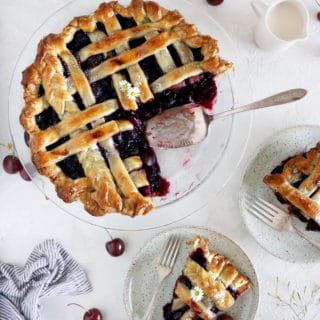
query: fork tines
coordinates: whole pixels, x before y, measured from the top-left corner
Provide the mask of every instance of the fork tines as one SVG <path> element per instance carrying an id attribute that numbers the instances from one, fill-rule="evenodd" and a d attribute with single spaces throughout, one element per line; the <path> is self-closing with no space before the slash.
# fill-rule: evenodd
<path id="1" fill-rule="evenodd" d="M 245 207 L 247 211 L 255 216 L 263 222 L 269 225 L 274 227 L 273 221 L 276 216 L 277 215 L 281 213 L 281 210 L 277 208 L 277 207 L 258 197 L 254 197 L 248 194 L 246 194 L 244 198 L 245 199 L 244 204 Z"/>
<path id="2" fill-rule="evenodd" d="M 159 261 L 159 264 L 166 267 L 172 268 L 174 264 L 178 254 L 180 247 L 181 240 L 178 237 L 172 236 L 169 239 L 169 240 L 165 246 Z"/>

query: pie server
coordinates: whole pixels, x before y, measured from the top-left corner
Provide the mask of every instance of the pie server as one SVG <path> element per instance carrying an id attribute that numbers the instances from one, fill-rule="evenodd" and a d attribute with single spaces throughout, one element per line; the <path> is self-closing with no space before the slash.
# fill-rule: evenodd
<path id="1" fill-rule="evenodd" d="M 210 115 L 206 113 L 204 108 L 199 104 L 189 104 L 169 109 L 154 117 L 147 121 L 145 133 L 151 147 L 158 148 L 179 148 L 197 144 L 204 140 L 208 133 L 208 128 L 211 122 L 234 114 L 288 103 L 299 100 L 307 94 L 307 90 L 303 89 L 291 89 L 277 94 L 241 107 L 217 114 L 213 115 Z"/>

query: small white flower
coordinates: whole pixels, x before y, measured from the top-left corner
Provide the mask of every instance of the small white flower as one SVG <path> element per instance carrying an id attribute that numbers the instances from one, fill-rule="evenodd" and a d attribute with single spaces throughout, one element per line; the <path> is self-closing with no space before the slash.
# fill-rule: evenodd
<path id="1" fill-rule="evenodd" d="M 128 92 L 128 90 L 132 88 L 132 87 L 131 83 L 126 80 L 121 80 L 119 83 L 120 90 L 123 92 Z"/>
<path id="2" fill-rule="evenodd" d="M 140 88 L 135 87 L 131 87 L 127 92 L 127 96 L 130 100 L 134 100 L 138 97 L 139 97 L 141 93 L 139 89 Z"/>
<path id="3" fill-rule="evenodd" d="M 197 287 L 194 287 L 191 291 L 191 298 L 196 302 L 197 302 L 201 301 L 204 295 L 204 294 L 201 288 Z"/>

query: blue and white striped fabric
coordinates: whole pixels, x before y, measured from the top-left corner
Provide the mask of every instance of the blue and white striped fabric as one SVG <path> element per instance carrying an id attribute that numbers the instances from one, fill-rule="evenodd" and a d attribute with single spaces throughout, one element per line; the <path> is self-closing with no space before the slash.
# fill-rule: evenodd
<path id="1" fill-rule="evenodd" d="M 91 291 L 91 286 L 85 272 L 82 268 L 65 250 L 62 245 L 54 240 L 46 240 L 35 248 L 28 259 L 24 267 L 21 267 L 10 264 L 0 263 L 0 320 L 40 320 L 39 310 L 40 302 L 42 298 L 58 295 L 77 295 Z"/>

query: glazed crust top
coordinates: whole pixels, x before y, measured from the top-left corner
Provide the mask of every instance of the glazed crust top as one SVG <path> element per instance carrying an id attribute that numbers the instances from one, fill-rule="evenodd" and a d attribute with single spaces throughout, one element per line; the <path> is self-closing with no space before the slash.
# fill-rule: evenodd
<path id="1" fill-rule="evenodd" d="M 151 199 L 142 195 L 137 189 L 149 185 L 142 166 L 142 161 L 138 156 L 122 160 L 113 144 L 112 136 L 133 129 L 132 123 L 125 120 L 110 121 L 106 123 L 101 120 L 121 107 L 126 110 L 138 110 L 138 102 L 128 98 L 120 89 L 119 84 L 124 78 L 120 71 L 126 70 L 133 85 L 138 86 L 141 92 L 139 100 L 143 103 L 153 99 L 154 95 L 179 83 L 188 78 L 208 71 L 218 74 L 231 67 L 230 63 L 220 59 L 217 41 L 208 36 L 200 35 L 194 25 L 187 24 L 179 12 L 166 10 L 153 1 L 133 0 L 127 8 L 115 1 L 102 4 L 92 15 L 74 18 L 61 34 L 50 34 L 39 43 L 37 56 L 33 64 L 24 71 L 22 83 L 24 88 L 25 105 L 20 118 L 21 123 L 30 136 L 30 146 L 33 163 L 41 174 L 48 176 L 56 186 L 57 193 L 64 201 L 69 202 L 79 199 L 83 202 L 87 211 L 94 215 L 102 215 L 113 212 L 119 212 L 130 216 L 143 215 L 154 209 Z M 91 87 L 92 83 L 111 75 L 117 98 L 97 103 Z M 67 177 L 56 163 L 73 155 L 77 155 L 85 173 L 85 177 L 73 180 Z M 153 54 L 165 74 L 149 85 L 144 73 L 138 63 Z M 50 106 L 53 108 L 61 122 L 43 130 L 39 129 L 35 117 Z M 89 36 L 91 43 L 80 49 L 76 56 L 69 50 L 67 44 L 71 42 L 79 29 Z M 103 62 L 86 72 L 82 70 L 80 64 L 91 57 L 102 53 L 108 56 Z M 117 15 L 134 18 L 138 25 L 122 31 Z M 180 55 L 183 65 L 177 68 L 167 49 L 172 44 Z M 193 61 L 191 48 L 200 48 L 204 57 L 203 61 Z M 144 37 L 147 41 L 131 50 L 128 41 Z M 109 167 L 95 146 L 98 142 L 107 151 Z M 84 104 L 84 110 L 80 111 L 72 96 L 77 93 Z M 48 150 L 47 147 L 53 145 L 67 135 L 71 136 L 69 140 L 55 148 Z M 97 23 L 103 24 L 108 36 L 97 28 Z M 65 65 L 68 69 L 69 75 L 64 74 Z M 117 56 L 107 54 L 113 51 Z M 91 129 L 86 129 L 86 125 L 91 125 Z"/>
<path id="2" fill-rule="evenodd" d="M 320 183 L 320 142 L 317 146 L 311 149 L 304 155 L 298 155 L 291 158 L 285 162 L 281 173 L 276 173 L 266 176 L 263 181 L 275 192 L 278 193 L 291 204 L 300 210 L 306 218 L 310 218 L 320 224 L 320 191 L 319 187 Z M 294 184 L 299 182 L 299 186 L 295 188 Z"/>

